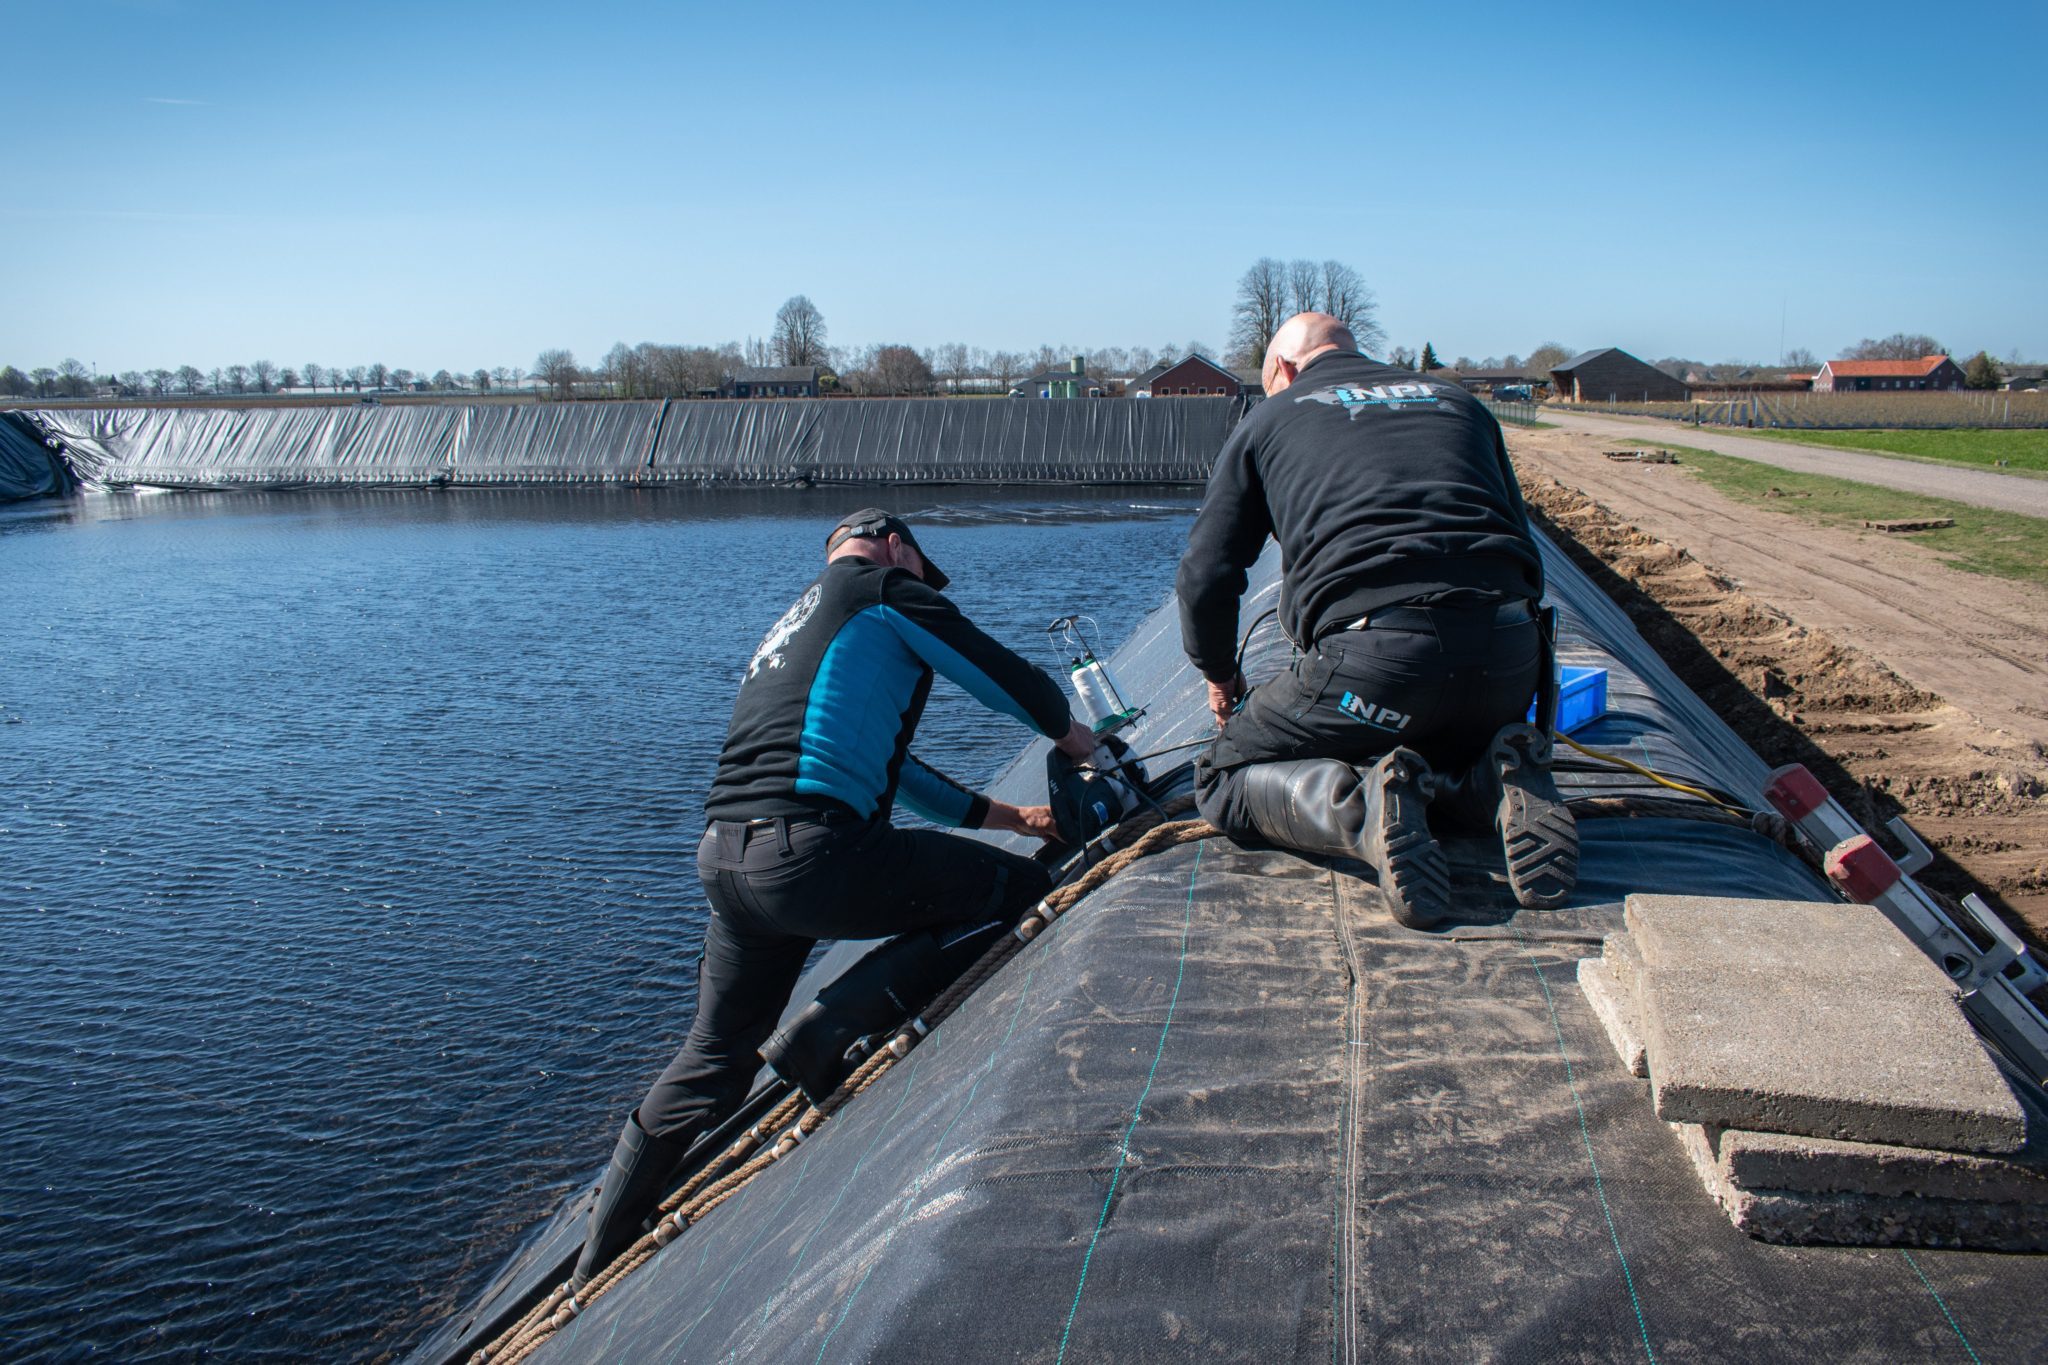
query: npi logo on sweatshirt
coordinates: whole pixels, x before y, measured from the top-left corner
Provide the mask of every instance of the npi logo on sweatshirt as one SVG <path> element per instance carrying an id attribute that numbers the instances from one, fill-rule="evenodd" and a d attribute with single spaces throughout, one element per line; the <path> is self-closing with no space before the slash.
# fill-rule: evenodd
<path id="1" fill-rule="evenodd" d="M 1368 387 L 1340 386 L 1316 390 L 1297 398 L 1298 402 L 1319 402 L 1344 407 L 1354 418 L 1361 412 L 1370 408 L 1398 409 L 1417 406 L 1436 407 L 1442 402 L 1438 395 L 1449 390 L 1427 381 L 1417 381 L 1376 385 Z"/>

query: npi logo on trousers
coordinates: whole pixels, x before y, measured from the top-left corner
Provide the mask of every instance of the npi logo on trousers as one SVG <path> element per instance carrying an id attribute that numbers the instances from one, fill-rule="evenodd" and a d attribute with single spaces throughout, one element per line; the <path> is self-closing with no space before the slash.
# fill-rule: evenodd
<path id="1" fill-rule="evenodd" d="M 1369 725 L 1391 731 L 1398 731 L 1405 728 L 1411 717 L 1392 708 L 1362 699 L 1347 690 L 1338 704 L 1340 709 L 1355 719 Z"/>

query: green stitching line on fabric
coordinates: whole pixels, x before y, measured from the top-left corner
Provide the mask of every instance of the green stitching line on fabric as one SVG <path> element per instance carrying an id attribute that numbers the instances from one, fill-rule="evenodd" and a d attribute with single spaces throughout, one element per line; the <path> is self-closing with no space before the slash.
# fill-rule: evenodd
<path id="1" fill-rule="evenodd" d="M 1577 1112 L 1581 1134 L 1595 1182 L 1595 1187 L 1612 1242 L 1621 1266 L 1626 1287 L 1648 1360 L 1654 1365 L 1656 1358 L 1629 1263 L 1620 1242 L 1590 1137 L 1590 1132 L 1551 990 L 1539 964 L 1516 923 L 1514 929 L 1544 994 Z"/>
<path id="2" fill-rule="evenodd" d="M 1975 1365 L 1984 1365 L 1941 1296 L 1906 1250 L 1902 1248 L 1900 1253 L 1932 1297 L 1955 1334 Z"/>
<path id="3" fill-rule="evenodd" d="M 1127 1161 L 1130 1140 L 1142 1114 L 1142 1106 L 1152 1087 L 1164 1050 L 1184 978 L 1187 946 L 1195 887 L 1204 845 L 1199 843 L 1192 868 L 1185 909 L 1177 976 L 1148 1076 L 1124 1133 L 1118 1161 L 1084 1260 L 1072 1305 L 1062 1335 L 1056 1365 L 1063 1365 L 1073 1325 L 1086 1283 L 1093 1254 L 1106 1223 L 1122 1171 Z"/>

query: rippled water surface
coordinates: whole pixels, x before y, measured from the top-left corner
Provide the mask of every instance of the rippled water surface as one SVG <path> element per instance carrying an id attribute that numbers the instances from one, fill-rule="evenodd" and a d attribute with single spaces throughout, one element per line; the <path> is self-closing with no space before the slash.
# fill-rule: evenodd
<path id="1" fill-rule="evenodd" d="M 691 864 L 702 802 L 739 674 L 757 639 L 816 570 L 826 529 L 869 498 L 914 514 L 968 614 L 1042 663 L 1044 622 L 1062 610 L 1091 610 L 1114 642 L 1164 597 L 1195 503 L 1187 491 L 995 495 L 961 492 L 711 494 L 465 492 L 337 495 L 115 495 L 0 512 L 0 1354 L 9 1359 L 368 1358 L 399 1349 L 606 1156 L 622 1114 L 681 1041 L 705 909 Z M 941 682 L 918 749 L 967 781 L 986 780 L 1027 738 Z"/>

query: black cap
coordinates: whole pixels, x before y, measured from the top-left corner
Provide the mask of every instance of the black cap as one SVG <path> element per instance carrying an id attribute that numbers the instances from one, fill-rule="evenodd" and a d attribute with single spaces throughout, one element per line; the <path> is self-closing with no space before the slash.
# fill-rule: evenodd
<path id="1" fill-rule="evenodd" d="M 846 540 L 853 538 L 881 538 L 895 533 L 905 543 L 917 550 L 924 563 L 923 581 L 935 590 L 943 590 L 950 580 L 923 549 L 908 526 L 900 517 L 879 508 L 864 508 L 850 514 L 838 523 L 828 537 L 826 547 L 828 554 Z"/>

